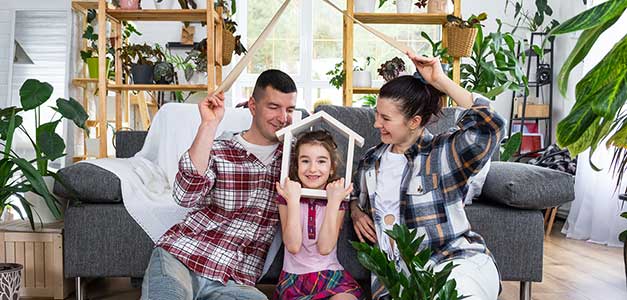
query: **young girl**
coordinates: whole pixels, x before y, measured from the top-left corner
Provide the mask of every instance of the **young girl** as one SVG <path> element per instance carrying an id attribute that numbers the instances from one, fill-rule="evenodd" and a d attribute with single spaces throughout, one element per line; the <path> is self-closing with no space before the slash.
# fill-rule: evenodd
<path id="1" fill-rule="evenodd" d="M 280 218 L 285 249 L 283 269 L 280 275 L 274 299 L 334 299 L 357 299 L 361 297 L 362 292 L 358 284 L 348 272 L 344 270 L 337 259 L 336 246 L 345 211 L 349 204 L 344 200 L 352 190 L 352 186 L 345 188 L 344 179 L 335 180 L 337 162 L 336 145 L 329 133 L 322 131 L 311 131 L 300 136 L 296 144 L 290 170 L 290 177 L 281 185 L 277 182 L 276 187 L 279 194 L 278 201 Z M 301 197 L 301 186 L 310 189 L 327 189 L 327 200 L 312 199 Z"/>

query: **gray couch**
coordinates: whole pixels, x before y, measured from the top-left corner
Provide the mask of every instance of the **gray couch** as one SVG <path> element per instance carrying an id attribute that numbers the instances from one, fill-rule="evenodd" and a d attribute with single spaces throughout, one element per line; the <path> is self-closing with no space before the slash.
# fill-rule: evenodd
<path id="1" fill-rule="evenodd" d="M 485 183 L 482 195 L 465 209 L 474 230 L 482 235 L 496 259 L 502 280 L 521 282 L 521 299 L 530 299 L 531 283 L 542 281 L 543 241 L 544 235 L 542 209 L 559 205 L 574 199 L 574 178 L 565 173 L 522 164 L 493 161 Z M 137 283 L 143 275 L 154 244 L 127 212 L 122 203 L 119 181 L 112 173 L 89 164 L 79 164 L 60 169 L 60 175 L 68 185 L 55 184 L 55 194 L 72 199 L 66 211 L 64 238 L 64 274 L 66 278 L 77 278 L 76 282 L 80 287 L 80 278 L 101 277 L 132 277 Z M 374 115 L 372 109 L 322 106 L 318 107 L 336 118 L 364 137 L 366 142 L 364 148 L 356 148 L 354 170 L 359 159 L 369 147 L 376 145 L 380 141 L 378 131 L 373 129 Z M 347 214 L 338 245 L 338 256 L 345 268 L 368 290 L 369 273 L 359 265 L 349 241 L 357 239 Z M 118 132 L 116 156 L 122 158 L 132 156 L 142 147 L 146 132 Z M 434 134 L 455 126 L 456 109 L 448 108 L 428 126 Z M 261 283 L 275 283 L 282 265 L 282 250 L 275 260 L 268 274 L 262 279 Z M 335 136 L 340 152 L 345 153 L 345 137 Z"/>

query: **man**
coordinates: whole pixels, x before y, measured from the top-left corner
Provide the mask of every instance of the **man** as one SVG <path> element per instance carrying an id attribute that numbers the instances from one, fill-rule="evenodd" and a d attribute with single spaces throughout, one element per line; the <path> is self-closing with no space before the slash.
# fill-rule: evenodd
<path id="1" fill-rule="evenodd" d="M 224 93 L 208 97 L 199 104 L 201 124 L 191 147 L 181 158 L 174 186 L 174 198 L 180 206 L 196 208 L 180 223 L 175 225 L 162 236 L 152 254 L 142 286 L 142 299 L 245 299 L 268 299 L 254 287 L 256 281 L 261 275 L 265 259 L 279 221 L 274 184 L 279 180 L 282 150 L 275 132 L 290 124 L 296 101 L 296 87 L 294 81 L 286 74 L 277 70 L 267 70 L 259 76 L 248 105 L 253 118 L 250 129 L 238 134 L 226 133 L 216 139 L 215 132 L 224 115 Z"/>

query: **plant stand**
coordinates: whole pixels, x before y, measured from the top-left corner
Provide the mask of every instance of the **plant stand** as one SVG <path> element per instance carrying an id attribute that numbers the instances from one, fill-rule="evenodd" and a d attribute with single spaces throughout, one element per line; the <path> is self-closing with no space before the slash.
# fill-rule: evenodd
<path id="1" fill-rule="evenodd" d="M 44 297 L 58 299 L 65 299 L 73 290 L 74 286 L 71 280 L 64 279 L 63 268 L 63 251 L 62 238 L 63 222 L 44 224 L 42 228 L 37 225 L 37 231 L 33 231 L 27 221 L 17 220 L 0 224 L 0 262 L 22 264 L 23 268 L 20 292 L 21 297 Z"/>

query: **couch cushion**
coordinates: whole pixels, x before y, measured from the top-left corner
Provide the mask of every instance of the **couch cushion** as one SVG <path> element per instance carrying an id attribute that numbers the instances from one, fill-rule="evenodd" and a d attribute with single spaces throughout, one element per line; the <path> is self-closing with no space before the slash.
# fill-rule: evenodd
<path id="1" fill-rule="evenodd" d="M 521 163 L 505 162 L 493 162 L 484 185 L 482 193 L 478 201 L 500 204 L 525 209 L 541 209 L 558 206 L 564 203 L 574 200 L 574 177 L 564 172 L 554 170 Z"/>
<path id="2" fill-rule="evenodd" d="M 55 180 L 54 193 L 61 197 L 73 200 L 79 200 L 86 203 L 121 203 L 122 199 L 120 181 L 118 177 L 112 173 L 98 166 L 88 163 L 78 163 L 62 169 L 57 173 L 64 183 L 64 185 Z"/>

